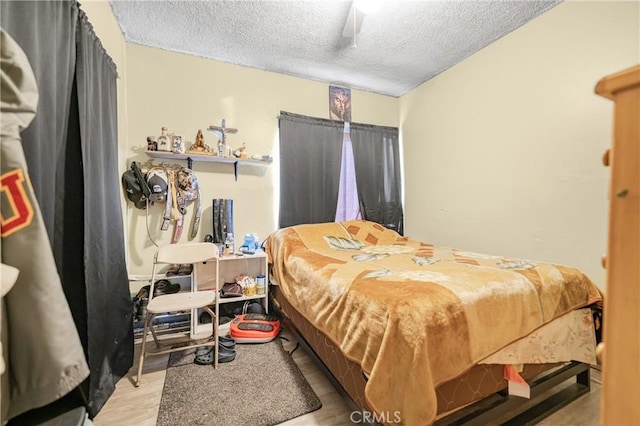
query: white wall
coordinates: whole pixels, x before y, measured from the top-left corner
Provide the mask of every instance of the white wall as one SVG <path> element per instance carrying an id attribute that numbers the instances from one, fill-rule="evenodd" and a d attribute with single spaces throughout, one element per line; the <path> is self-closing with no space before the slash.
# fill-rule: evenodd
<path id="1" fill-rule="evenodd" d="M 406 234 L 425 241 L 488 253 L 542 260 L 575 266 L 587 273 L 600 288 L 604 288 L 604 273 L 599 260 L 606 249 L 608 179 L 610 171 L 601 164 L 602 153 L 611 145 L 612 121 L 612 103 L 593 94 L 599 78 L 640 63 L 640 11 L 638 2 L 564 2 L 404 96 L 400 100 L 400 126 L 404 145 L 406 208 Z"/>
<path id="2" fill-rule="evenodd" d="M 198 177 L 202 191 L 203 211 L 200 231 L 195 240 L 202 241 L 205 234 L 212 232 L 212 198 L 230 198 L 234 200 L 235 232 L 236 240 L 241 242 L 244 234 L 255 231 L 261 240 L 276 229 L 277 180 L 279 181 L 277 144 L 278 115 L 281 110 L 318 117 L 328 118 L 328 84 L 258 70 L 127 43 L 126 52 L 128 139 L 127 160 L 146 161 L 146 136 L 160 134 L 160 128 L 164 125 L 190 143 L 194 140 L 198 129 L 203 129 L 206 144 L 215 145 L 217 140 L 212 132 L 206 131 L 208 125 L 219 125 L 222 118 L 226 119 L 227 126 L 238 128 L 238 134 L 228 136 L 227 142 L 234 148 L 246 143 L 248 153 L 273 155 L 275 161 L 272 166 L 264 168 L 241 168 L 237 183 L 234 179 L 232 166 L 209 163 L 194 163 L 193 168 Z M 353 121 L 398 127 L 398 99 L 354 90 L 352 94 Z M 129 207 L 129 274 L 149 274 L 154 247 L 147 236 L 144 211 Z M 153 206 L 149 223 L 152 236 L 160 243 L 170 242 L 171 231 L 161 232 L 159 228 L 163 206 Z M 182 241 L 187 241 L 187 232 L 194 208 L 190 205 Z"/>

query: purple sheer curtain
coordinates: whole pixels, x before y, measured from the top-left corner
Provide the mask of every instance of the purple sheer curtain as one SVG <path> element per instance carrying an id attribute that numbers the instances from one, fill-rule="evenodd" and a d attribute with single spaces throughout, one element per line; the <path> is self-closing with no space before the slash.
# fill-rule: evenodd
<path id="1" fill-rule="evenodd" d="M 350 124 L 346 121 L 344 125 L 342 153 L 342 161 L 341 165 L 338 198 L 335 220 L 336 222 L 361 219 L 361 215 L 356 178 L 352 144 L 350 136 Z"/>

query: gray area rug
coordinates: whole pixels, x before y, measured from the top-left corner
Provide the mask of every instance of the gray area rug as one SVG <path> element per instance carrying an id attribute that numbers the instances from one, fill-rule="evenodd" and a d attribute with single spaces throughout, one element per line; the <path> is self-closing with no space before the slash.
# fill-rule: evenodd
<path id="1" fill-rule="evenodd" d="M 172 353 L 169 360 L 157 422 L 157 426 L 194 425 L 226 425 L 241 426 L 274 425 L 316 410 L 322 406 L 320 401 L 289 354 L 284 350 L 279 339 L 261 344 L 236 344 L 237 357 L 232 362 L 220 364 L 216 371 L 212 365 L 198 365 L 194 363 L 194 350 Z"/>

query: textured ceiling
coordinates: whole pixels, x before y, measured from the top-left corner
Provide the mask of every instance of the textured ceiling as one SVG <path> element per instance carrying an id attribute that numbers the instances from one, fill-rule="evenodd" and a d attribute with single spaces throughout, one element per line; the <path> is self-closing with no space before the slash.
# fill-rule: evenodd
<path id="1" fill-rule="evenodd" d="M 365 16 L 355 40 L 342 35 L 351 7 L 351 1 L 132 1 L 110 0 L 112 8 L 126 41 L 146 46 L 205 57 L 231 63 L 320 81 L 392 96 L 399 96 L 421 84 L 556 5 L 560 1 L 385 1 L 376 12 Z"/>

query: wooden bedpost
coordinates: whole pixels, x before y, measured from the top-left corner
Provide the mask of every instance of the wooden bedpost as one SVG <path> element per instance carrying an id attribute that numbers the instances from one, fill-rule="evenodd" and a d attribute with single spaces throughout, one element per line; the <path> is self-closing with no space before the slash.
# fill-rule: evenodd
<path id="1" fill-rule="evenodd" d="M 604 324 L 603 383 L 601 402 L 601 425 L 640 425 L 640 406 L 638 398 L 640 391 L 640 65 L 618 73 L 604 77 L 596 86 L 596 93 L 614 101 L 614 121 L 612 151 L 605 154 L 604 163 L 611 166 L 611 177 L 609 199 L 608 249 L 606 258 L 607 278 L 604 313 L 606 320 Z"/>

